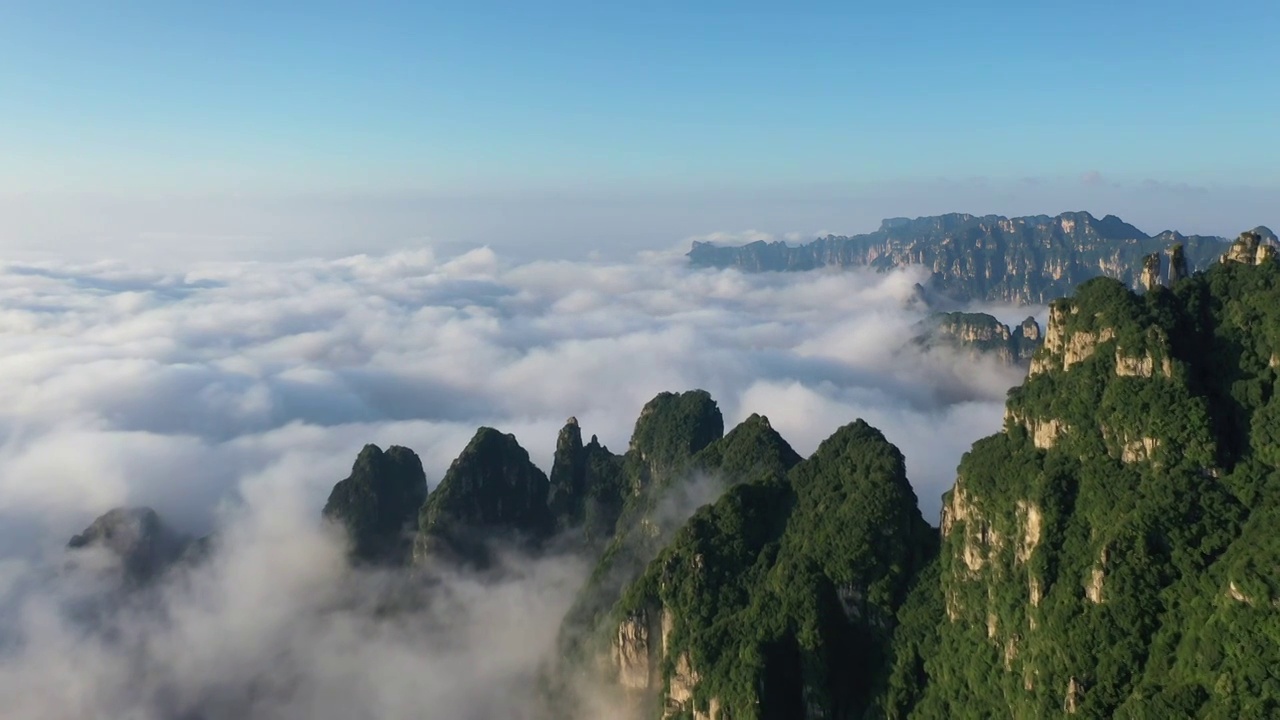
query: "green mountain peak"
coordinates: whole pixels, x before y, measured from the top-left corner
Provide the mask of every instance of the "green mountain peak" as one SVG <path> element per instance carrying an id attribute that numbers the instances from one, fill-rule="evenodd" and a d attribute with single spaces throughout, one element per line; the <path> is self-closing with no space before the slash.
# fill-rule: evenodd
<path id="1" fill-rule="evenodd" d="M 547 476 L 533 464 L 514 436 L 489 427 L 481 427 L 453 462 L 440 483 L 430 494 L 419 515 L 418 535 L 414 547 L 414 561 L 422 562 L 434 557 L 441 557 L 467 564 L 484 566 L 491 561 L 491 546 L 495 541 L 509 540 L 525 547 L 535 547 L 553 531 L 553 519 L 546 503 L 550 488 Z"/>
<path id="2" fill-rule="evenodd" d="M 349 536 L 352 558 L 364 563 L 399 564 L 407 559 L 411 547 L 412 533 L 418 511 L 427 495 L 427 484 L 421 461 L 413 451 L 401 446 L 391 446 L 384 452 L 376 445 L 368 444 L 359 453 L 349 476 L 335 485 L 322 512 L 324 517 L 341 525 Z"/>

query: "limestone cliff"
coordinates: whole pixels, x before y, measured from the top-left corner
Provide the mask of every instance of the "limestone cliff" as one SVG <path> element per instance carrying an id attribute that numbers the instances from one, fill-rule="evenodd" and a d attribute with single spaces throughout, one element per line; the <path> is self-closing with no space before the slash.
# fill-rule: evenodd
<path id="1" fill-rule="evenodd" d="M 944 498 L 937 582 L 921 581 L 896 642 L 894 670 L 880 708 L 888 717 L 1268 717 L 1280 711 L 1280 694 L 1260 678 L 1280 659 L 1280 645 L 1261 646 L 1249 636 L 1280 629 L 1270 603 L 1280 601 L 1280 538 L 1259 533 L 1280 514 L 1280 429 L 1280 379 L 1269 361 L 1280 347 L 1280 269 L 1246 236 L 1210 271 L 1137 295 L 1113 279 L 1095 279 L 1052 306 L 1045 340 L 1026 382 L 1009 395 L 1004 432 L 977 442 L 961 462 L 955 486 Z"/>
<path id="2" fill-rule="evenodd" d="M 1240 235 L 1238 239 L 1233 242 L 1230 248 L 1221 258 L 1222 263 L 1238 263 L 1256 265 L 1260 265 L 1273 259 L 1276 253 L 1274 242 L 1264 242 L 1263 235 L 1256 231 L 1246 231 Z"/>
<path id="3" fill-rule="evenodd" d="M 963 353 L 971 358 L 992 357 L 1004 364 L 1026 367 L 1042 341 L 1041 330 L 1034 317 L 1028 317 L 1012 329 L 994 317 L 985 313 L 951 312 L 934 314 L 914 327 L 912 345 L 925 350 L 944 348 Z"/>
<path id="4" fill-rule="evenodd" d="M 928 291 L 960 301 L 971 300 L 1041 305 L 1069 293 L 1085 280 L 1100 276 L 1116 278 L 1131 287 L 1141 287 L 1142 258 L 1180 243 L 1191 270 L 1204 269 L 1223 252 L 1227 241 L 1218 237 L 1184 236 L 1169 230 L 1153 237 L 1111 215 L 1098 219 L 1086 212 L 1071 212 L 1052 217 L 1044 215 L 1009 218 L 993 215 L 952 214 L 912 219 L 898 218 L 885 220 L 876 232 L 853 236 L 827 236 L 799 246 L 759 241 L 740 247 L 723 247 L 696 241 L 687 256 L 695 267 L 737 268 L 746 272 L 808 270 L 821 267 L 868 267 L 878 270 L 921 265 L 931 273 Z"/>

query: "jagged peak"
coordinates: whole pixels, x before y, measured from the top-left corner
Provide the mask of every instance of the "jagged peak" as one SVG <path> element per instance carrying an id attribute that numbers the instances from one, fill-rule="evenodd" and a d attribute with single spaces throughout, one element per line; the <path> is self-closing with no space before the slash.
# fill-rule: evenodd
<path id="1" fill-rule="evenodd" d="M 570 417 L 560 431 L 557 438 L 557 452 L 580 449 L 583 445 L 580 425 L 575 417 Z"/>

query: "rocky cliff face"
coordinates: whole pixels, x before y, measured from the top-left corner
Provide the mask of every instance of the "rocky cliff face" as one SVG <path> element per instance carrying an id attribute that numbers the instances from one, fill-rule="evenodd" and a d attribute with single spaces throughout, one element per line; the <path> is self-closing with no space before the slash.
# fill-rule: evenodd
<path id="1" fill-rule="evenodd" d="M 1280 646 L 1261 647 L 1250 635 L 1280 629 L 1271 603 L 1280 601 L 1280 586 L 1271 570 L 1280 566 L 1280 538 L 1261 539 L 1261 524 L 1274 522 L 1280 503 L 1276 419 L 1280 419 L 1280 380 L 1269 362 L 1280 340 L 1280 267 L 1257 256 L 1247 239 L 1224 265 L 1139 296 L 1110 278 L 1089 281 L 1071 298 L 1053 303 L 1044 346 L 1036 355 L 1030 378 L 1010 395 L 1004 433 L 977 442 L 960 464 L 956 485 L 945 499 L 937 583 L 921 581 L 897 641 L 894 673 L 882 707 L 890 717 L 1263 717 L 1280 711 L 1280 691 L 1268 690 L 1262 669 L 1280 661 Z"/>
<path id="2" fill-rule="evenodd" d="M 399 446 L 391 446 L 384 452 L 374 444 L 365 446 L 354 463 L 350 475 L 335 485 L 323 510 L 323 517 L 341 525 L 350 538 L 352 558 L 360 562 L 399 564 L 408 560 L 419 509 L 427 497 L 427 484 L 421 461 L 413 451 Z"/>
<path id="3" fill-rule="evenodd" d="M 1203 269 L 1223 252 L 1225 241 L 1217 237 L 1185 236 L 1169 231 L 1152 237 L 1112 215 L 1099 219 L 1083 211 L 1054 216 L 1007 217 L 954 214 L 910 220 L 903 218 L 885 220 L 877 232 L 854 236 L 828 236 L 798 247 L 760 241 L 739 247 L 719 247 L 709 243 L 695 242 L 688 256 L 693 266 L 735 268 L 748 272 L 808 270 L 821 267 L 870 267 L 880 271 L 909 265 L 922 265 L 932 273 L 929 289 L 958 301 L 977 300 L 1041 305 L 1067 294 L 1084 281 L 1098 276 L 1113 277 L 1131 287 L 1140 287 L 1143 256 L 1165 252 L 1172 244 L 1181 244 L 1190 269 Z"/>
<path id="4" fill-rule="evenodd" d="M 1256 231 L 1248 231 L 1241 234 L 1239 238 L 1233 242 L 1230 248 L 1222 257 L 1221 262 L 1226 263 L 1237 263 L 1259 265 L 1269 261 L 1274 258 L 1276 251 L 1274 244 L 1264 242 L 1263 235 Z"/>
<path id="5" fill-rule="evenodd" d="M 578 532 L 585 546 L 598 549 L 612 536 L 625 499 L 622 458 L 609 452 L 594 435 L 585 446 L 576 418 L 570 418 L 559 434 L 550 479 L 548 506 L 559 531 Z"/>
<path id="6" fill-rule="evenodd" d="M 952 312 L 935 314 L 918 324 L 914 329 L 913 345 L 926 350 L 941 347 L 965 353 L 973 357 L 990 356 L 1007 365 L 1028 366 L 1033 355 L 1042 342 L 1042 332 L 1034 317 L 1028 317 L 1021 323 L 1011 329 L 993 316 L 981 313 Z"/>
<path id="7" fill-rule="evenodd" d="M 1143 264 L 1139 284 L 1142 289 L 1149 291 L 1162 284 L 1163 279 L 1162 256 L 1160 253 L 1153 253 L 1143 257 Z"/>

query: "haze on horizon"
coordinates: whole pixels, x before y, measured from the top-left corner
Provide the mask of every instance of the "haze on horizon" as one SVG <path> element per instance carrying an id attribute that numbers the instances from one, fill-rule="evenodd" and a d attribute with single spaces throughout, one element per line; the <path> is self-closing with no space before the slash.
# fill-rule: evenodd
<path id="1" fill-rule="evenodd" d="M 466 4 L 379 3 L 377 7 L 331 4 L 25 3 L 0 12 L 0 246 L 7 258 L 127 258 L 152 262 L 333 256 L 435 245 L 463 249 L 485 244 L 523 258 L 622 256 L 718 232 L 805 236 L 871 231 L 882 217 L 955 211 L 1012 215 L 1082 210 L 1116 214 L 1151 233 L 1166 229 L 1228 235 L 1259 224 L 1279 225 L 1280 149 L 1274 142 L 1280 56 L 1253 38 L 1280 20 L 1280 7 L 1262 0 L 1093 3 L 1050 6 L 1000 1 L 973 7 L 927 0 L 884 7 L 810 1 L 798 7 L 759 2 L 654 3 L 620 8 L 579 2 Z"/>

